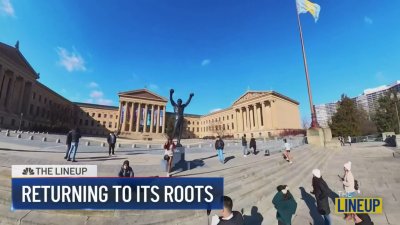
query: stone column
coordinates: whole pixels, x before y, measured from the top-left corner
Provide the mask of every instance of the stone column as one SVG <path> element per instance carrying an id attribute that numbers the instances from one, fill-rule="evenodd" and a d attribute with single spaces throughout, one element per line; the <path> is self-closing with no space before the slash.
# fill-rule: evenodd
<path id="1" fill-rule="evenodd" d="M 151 111 L 150 126 L 150 133 L 153 133 L 154 123 L 153 125 L 154 120 L 153 122 L 154 116 L 154 104 L 152 104 Z"/>
<path id="2" fill-rule="evenodd" d="M 235 129 L 234 129 L 237 133 L 238 131 L 238 124 L 239 126 L 238 118 L 238 114 L 237 109 L 234 109 L 234 121 Z"/>
<path id="3" fill-rule="evenodd" d="M 119 102 L 118 117 L 118 122 L 117 120 L 118 127 L 120 131 L 122 130 L 121 117 L 121 110 L 123 106 L 122 102 L 123 104 L 122 100 L 121 102 Z"/>
<path id="4" fill-rule="evenodd" d="M 147 123 L 148 109 L 148 104 L 145 104 L 144 117 L 143 128 L 143 132 L 146 133 L 147 131 Z"/>
<path id="5" fill-rule="evenodd" d="M 0 66 L 0 103 L 2 103 L 4 98 L 4 97 L 3 93 L 6 81 L 6 77 L 7 78 L 5 73 L 4 68 L 3 66 Z M 0 105 L 0 109 L 2 106 L 3 105 Z"/>
<path id="6" fill-rule="evenodd" d="M 8 109 L 8 105 L 11 100 L 12 96 L 12 90 L 14 82 L 13 81 L 13 77 L 8 76 L 8 79 L 6 75 L 6 78 L 7 82 L 5 82 L 4 90 L 3 95 L 4 93 L 4 98 L 3 104 L 5 109 Z"/>
<path id="7" fill-rule="evenodd" d="M 165 132 L 165 126 L 166 116 L 166 112 L 165 108 L 167 107 L 163 106 L 163 116 L 162 131 L 163 135 Z"/>
<path id="8" fill-rule="evenodd" d="M 18 101 L 17 112 L 18 114 L 22 113 L 22 104 L 24 99 L 25 87 L 26 84 L 25 79 L 22 78 L 22 82 L 20 90 L 19 100 Z"/>
<path id="9" fill-rule="evenodd" d="M 160 107 L 161 106 L 157 105 L 157 110 L 156 125 L 156 133 L 159 133 L 160 117 Z"/>
<path id="10" fill-rule="evenodd" d="M 135 103 L 133 102 L 131 102 L 131 112 L 130 119 L 129 128 L 129 132 L 132 132 L 133 130 L 134 116 L 135 112 L 134 111 L 134 107 Z"/>
<path id="11" fill-rule="evenodd" d="M 252 130 L 252 127 L 250 113 L 250 106 L 246 106 L 247 114 L 246 112 L 247 116 L 246 114 L 247 118 L 247 119 L 248 123 L 247 121 L 248 129 L 248 130 Z"/>
<path id="12" fill-rule="evenodd" d="M 251 130 L 254 130 L 255 126 L 254 125 L 254 105 L 249 105 L 250 119 Z"/>
<path id="13" fill-rule="evenodd" d="M 140 123 L 141 115 L 141 103 L 137 103 L 138 105 L 136 115 L 136 132 L 139 132 Z"/>
<path id="14" fill-rule="evenodd" d="M 258 131 L 260 127 L 260 124 L 259 111 L 257 107 L 257 104 L 254 104 L 255 113 L 254 111 L 255 117 L 255 129 Z"/>
<path id="15" fill-rule="evenodd" d="M 261 102 L 261 107 L 263 119 L 263 128 L 266 129 L 268 124 L 267 125 L 266 113 L 266 109 L 265 102 Z"/>
<path id="16" fill-rule="evenodd" d="M 242 129 L 240 130 L 245 131 L 246 129 L 246 120 L 244 108 L 241 107 L 240 110 L 241 126 Z"/>
<path id="17" fill-rule="evenodd" d="M 128 106 L 128 102 L 125 102 L 124 106 L 124 110 L 123 123 L 123 131 L 128 131 L 126 130 L 127 120 L 127 114 Z"/>

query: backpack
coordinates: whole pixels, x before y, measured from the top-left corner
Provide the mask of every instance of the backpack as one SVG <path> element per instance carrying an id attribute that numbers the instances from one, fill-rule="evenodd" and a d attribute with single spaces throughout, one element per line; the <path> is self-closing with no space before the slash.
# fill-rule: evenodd
<path id="1" fill-rule="evenodd" d="M 354 188 L 355 190 L 359 190 L 359 185 L 357 180 L 354 180 Z"/>

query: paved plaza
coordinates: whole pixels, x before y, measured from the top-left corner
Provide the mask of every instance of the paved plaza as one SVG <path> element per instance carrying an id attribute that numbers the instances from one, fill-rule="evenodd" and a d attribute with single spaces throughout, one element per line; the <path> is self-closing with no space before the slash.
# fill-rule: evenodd
<path id="1" fill-rule="evenodd" d="M 278 184 L 288 184 L 298 203 L 297 212 L 293 219 L 293 225 L 322 224 L 322 219 L 317 213 L 313 196 L 309 193 L 311 189 L 312 169 L 320 168 L 323 177 L 334 192 L 342 191 L 342 186 L 337 176 L 343 174 L 343 164 L 348 161 L 352 161 L 352 170 L 355 177 L 359 182 L 362 196 L 383 198 L 383 215 L 370 215 L 376 224 L 400 224 L 400 173 L 400 154 L 392 154 L 395 150 L 384 146 L 379 142 L 360 143 L 336 149 L 315 148 L 304 144 L 297 138 L 288 139 L 296 146 L 292 152 L 294 156 L 294 163 L 290 165 L 284 161 L 279 153 L 282 140 L 259 140 L 258 145 L 260 150 L 271 149 L 271 156 L 265 156 L 263 151 L 244 159 L 240 145 L 237 141 L 226 141 L 225 155 L 227 162 L 223 165 L 217 160 L 216 153 L 212 146 L 213 141 L 195 139 L 182 141 L 186 148 L 186 160 L 190 162 L 190 168 L 174 172 L 172 176 L 193 177 L 224 177 L 225 187 L 225 194 L 231 196 L 234 202 L 234 209 L 244 212 L 245 225 L 276 225 L 275 212 L 271 202 Z M 207 216 L 205 211 L 118 211 L 10 211 L 11 193 L 11 164 L 73 164 L 63 159 L 65 151 L 64 136 L 40 134 L 33 134 L 35 140 L 29 140 L 30 134 L 23 134 L 17 139 L 17 133 L 10 132 L 10 136 L 6 137 L 4 130 L 0 135 L 0 225 L 23 224 L 47 225 L 64 224 L 84 225 L 89 224 L 124 224 L 207 224 Z M 95 137 L 82 139 L 77 156 L 78 164 L 93 164 L 98 166 L 98 176 L 116 176 L 124 160 L 129 160 L 137 176 L 166 176 L 161 164 L 163 152 L 161 147 L 163 140 L 147 142 L 143 141 L 119 140 L 120 146 L 113 157 L 108 157 L 108 148 L 100 146 L 105 140 Z M 342 215 L 332 215 L 334 224 L 346 224 Z M 330 201 L 332 212 L 334 209 L 333 201 Z M 42 142 L 45 136 L 47 142 Z"/>

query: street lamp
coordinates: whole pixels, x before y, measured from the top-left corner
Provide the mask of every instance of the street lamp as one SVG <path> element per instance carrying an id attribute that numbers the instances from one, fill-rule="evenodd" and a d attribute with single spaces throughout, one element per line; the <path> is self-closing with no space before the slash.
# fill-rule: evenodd
<path id="1" fill-rule="evenodd" d="M 400 98 L 400 93 L 398 92 L 397 91 L 396 98 L 395 97 L 394 93 L 391 93 L 390 97 L 393 101 L 394 100 L 396 112 L 396 114 L 398 122 L 398 130 L 399 128 L 398 132 L 400 133 L 400 122 L 399 115 L 397 107 L 397 102 Z"/>
<path id="2" fill-rule="evenodd" d="M 18 128 L 19 132 L 21 129 L 22 121 L 23 113 L 20 114 L 20 118 L 19 129 Z"/>

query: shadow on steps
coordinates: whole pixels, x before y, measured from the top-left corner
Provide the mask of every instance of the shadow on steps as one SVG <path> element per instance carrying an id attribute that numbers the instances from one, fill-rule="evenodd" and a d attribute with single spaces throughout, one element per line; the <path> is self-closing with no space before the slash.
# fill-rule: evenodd
<path id="1" fill-rule="evenodd" d="M 258 207 L 256 206 L 252 206 L 251 211 L 251 215 L 243 215 L 243 207 L 241 211 L 241 212 L 243 216 L 244 221 L 244 225 L 262 225 L 262 223 L 264 219 L 262 215 L 258 211 Z"/>

